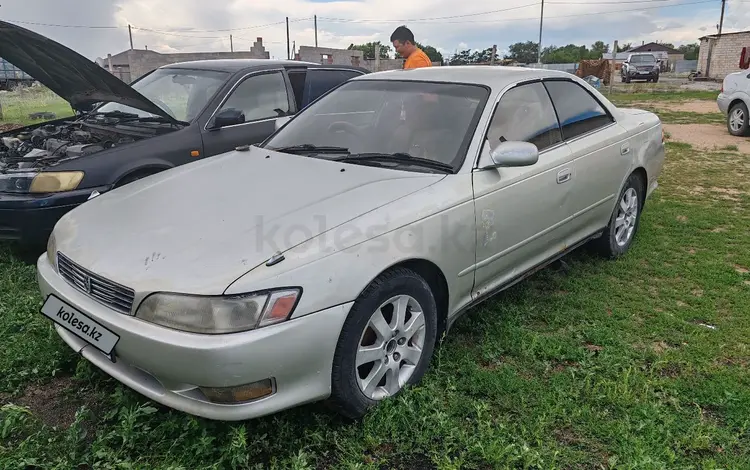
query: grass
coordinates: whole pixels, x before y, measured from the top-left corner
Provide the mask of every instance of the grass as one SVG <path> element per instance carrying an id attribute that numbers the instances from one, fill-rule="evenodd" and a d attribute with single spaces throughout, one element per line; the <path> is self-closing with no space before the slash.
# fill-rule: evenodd
<path id="1" fill-rule="evenodd" d="M 30 113 L 46 111 L 55 113 L 58 118 L 73 116 L 73 110 L 67 102 L 49 90 L 43 87 L 27 87 L 8 92 L 0 92 L 0 105 L 2 105 L 3 115 L 0 124 L 10 124 L 27 125 L 42 122 L 38 120 L 32 120 L 29 116 Z"/>
<path id="2" fill-rule="evenodd" d="M 261 419 L 234 424 L 208 421 L 165 409 L 109 379 L 67 348 L 37 311 L 41 304 L 34 281 L 34 268 L 18 261 L 6 248 L 0 248 L 0 382 L 0 468 L 141 468 L 164 469 L 230 468 L 443 469 L 750 469 L 750 258 L 750 155 L 719 151 L 710 152 L 669 141 L 666 165 L 657 191 L 645 207 L 637 240 L 628 255 L 614 262 L 601 260 L 581 251 L 566 258 L 570 270 L 547 269 L 479 307 L 459 321 L 437 354 L 422 383 L 379 407 L 361 422 L 347 422 L 313 404 Z"/>
<path id="3" fill-rule="evenodd" d="M 624 104 L 628 102 L 646 102 L 650 101 L 657 102 L 676 102 L 694 100 L 716 100 L 719 93 L 716 91 L 700 91 L 696 90 L 676 91 L 667 91 L 656 89 L 650 90 L 642 88 L 634 88 L 628 92 L 619 91 L 606 96 L 614 103 L 618 104 Z"/>

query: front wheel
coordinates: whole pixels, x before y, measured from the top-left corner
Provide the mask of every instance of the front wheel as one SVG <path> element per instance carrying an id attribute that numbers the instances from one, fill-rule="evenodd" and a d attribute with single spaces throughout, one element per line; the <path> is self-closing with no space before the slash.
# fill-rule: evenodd
<path id="1" fill-rule="evenodd" d="M 748 121 L 749 116 L 747 106 L 742 102 L 741 102 L 732 106 L 728 114 L 727 122 L 727 126 L 730 133 L 735 136 L 746 136 L 750 135 L 750 124 Z"/>
<path id="2" fill-rule="evenodd" d="M 429 365 L 436 341 L 437 331 L 437 309 L 435 299 L 427 282 L 418 274 L 408 269 L 397 268 L 377 278 L 356 300 L 342 329 L 333 359 L 331 404 L 336 411 L 351 419 L 358 419 L 365 415 L 368 409 L 385 399 L 397 394 L 407 385 L 417 383 L 425 373 Z"/>
<path id="3" fill-rule="evenodd" d="M 634 239 L 639 226 L 641 211 L 644 199 L 644 188 L 645 184 L 638 175 L 633 174 L 628 179 L 619 196 L 617 204 L 611 216 L 610 222 L 599 239 L 594 240 L 595 247 L 600 254 L 608 258 L 616 258 L 626 253 L 629 249 Z"/>

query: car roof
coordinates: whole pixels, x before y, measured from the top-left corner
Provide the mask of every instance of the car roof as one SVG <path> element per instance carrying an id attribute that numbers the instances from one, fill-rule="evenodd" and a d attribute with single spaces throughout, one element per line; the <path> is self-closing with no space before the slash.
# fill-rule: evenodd
<path id="1" fill-rule="evenodd" d="M 427 81 L 457 83 L 464 83 L 488 86 L 492 88 L 501 88 L 517 82 L 545 78 L 570 78 L 575 76 L 566 72 L 551 70 L 509 66 L 463 65 L 461 66 L 439 66 L 402 70 L 395 70 L 373 73 L 354 78 L 351 80 L 398 80 Z"/>
<path id="2" fill-rule="evenodd" d="M 218 71 L 231 72 L 235 72 L 251 68 L 263 69 L 284 66 L 297 66 L 320 65 L 310 62 L 288 60 L 259 59 L 209 59 L 205 60 L 188 61 L 170 64 L 160 67 L 161 68 L 177 68 Z"/>

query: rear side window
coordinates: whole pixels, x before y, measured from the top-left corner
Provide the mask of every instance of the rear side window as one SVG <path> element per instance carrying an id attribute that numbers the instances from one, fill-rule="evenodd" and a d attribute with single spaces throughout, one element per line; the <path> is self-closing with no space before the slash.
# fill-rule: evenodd
<path id="1" fill-rule="evenodd" d="M 504 94 L 498 104 L 492 119 L 488 133 L 489 146 L 493 149 L 503 142 L 508 141 L 523 141 L 535 144 L 540 151 L 561 142 L 562 138 L 558 122 L 550 99 L 542 83 L 534 83 L 519 86 L 508 91 Z"/>
<path id="2" fill-rule="evenodd" d="M 360 72 L 345 70 L 308 69 L 302 101 L 302 107 L 305 106 L 338 85 L 356 76 L 361 75 Z"/>
<path id="3" fill-rule="evenodd" d="M 562 130 L 563 138 L 567 140 L 608 125 L 614 121 L 594 97 L 581 86 L 570 81 L 547 81 L 545 84 L 556 110 Z"/>

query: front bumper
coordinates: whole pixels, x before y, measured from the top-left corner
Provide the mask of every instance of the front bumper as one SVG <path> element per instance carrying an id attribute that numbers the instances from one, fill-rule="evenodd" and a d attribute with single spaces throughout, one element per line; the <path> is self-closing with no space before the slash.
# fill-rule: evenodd
<path id="1" fill-rule="evenodd" d="M 729 97 L 723 93 L 720 93 L 717 99 L 717 105 L 719 109 L 724 115 L 728 115 L 729 110 L 729 106 L 731 102 Z"/>
<path id="2" fill-rule="evenodd" d="M 622 75 L 624 75 L 631 79 L 653 79 L 659 77 L 659 71 L 652 71 L 644 73 L 634 70 L 630 70 Z"/>
<path id="3" fill-rule="evenodd" d="M 108 374 L 130 388 L 163 405 L 205 418 L 232 421 L 259 417 L 305 403 L 321 400 L 330 396 L 332 363 L 337 340 L 351 304 L 337 306 L 276 325 L 249 332 L 221 335 L 204 335 L 181 332 L 152 324 L 107 308 L 73 287 L 58 275 L 44 254 L 37 261 L 37 278 L 43 295 L 54 294 L 121 337 L 114 350 L 115 362 L 76 336 L 57 326 L 56 331 L 70 347 Z M 275 381 L 275 393 L 253 401 L 238 404 L 219 404 L 210 402 L 198 387 L 229 387 L 242 385 L 270 378 Z"/>
<path id="4" fill-rule="evenodd" d="M 101 187 L 44 195 L 0 193 L 0 240 L 6 240 L 19 241 L 30 244 L 45 244 L 58 220 L 69 211 L 86 201 L 95 189 L 102 193 L 109 188 Z"/>

